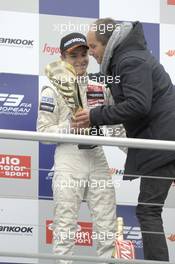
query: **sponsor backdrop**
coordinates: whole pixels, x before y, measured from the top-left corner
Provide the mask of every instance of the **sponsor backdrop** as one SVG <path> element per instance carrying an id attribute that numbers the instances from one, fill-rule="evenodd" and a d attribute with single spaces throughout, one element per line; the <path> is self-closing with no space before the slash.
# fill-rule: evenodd
<path id="1" fill-rule="evenodd" d="M 173 32 L 175 32 L 175 0 L 91 0 L 87 1 L 76 0 L 72 1 L 66 0 L 31 0 L 27 2 L 20 0 L 0 0 L 0 122 L 0 129 L 24 130 L 35 131 L 39 96 L 42 86 L 49 84 L 44 74 L 44 69 L 46 64 L 57 59 L 60 55 L 59 44 L 60 40 L 65 34 L 77 31 L 86 34 L 90 25 L 96 18 L 111 17 L 117 20 L 136 21 L 142 21 L 149 48 L 153 54 L 163 65 L 175 84 L 175 38 Z M 0 140 L 0 243 L 2 251 L 34 253 L 52 253 L 52 230 L 53 208 L 52 194 L 53 160 L 55 145 L 47 145 L 37 142 L 14 140 Z M 135 246 L 137 259 L 143 259 L 141 234 L 135 214 L 135 209 L 139 188 L 139 179 L 131 182 L 122 180 L 124 163 L 126 156 L 118 147 L 103 147 L 109 163 L 111 175 L 116 191 L 116 211 L 118 215 L 124 217 L 124 235 L 126 239 L 132 240 Z M 89 239 L 93 230 L 93 225 L 86 202 L 83 201 L 79 215 L 75 253 L 83 255 L 96 255 L 95 247 L 95 240 Z M 172 184 L 163 213 L 164 223 L 171 262 L 175 257 L 175 227 L 171 219 L 175 219 L 175 186 Z M 52 263 L 54 262 L 34 259 L 24 259 L 1 257 L 0 263 Z M 93 58 L 90 58 L 89 72 L 98 72 L 98 66 Z M 89 234 L 87 238 L 85 234 Z"/>

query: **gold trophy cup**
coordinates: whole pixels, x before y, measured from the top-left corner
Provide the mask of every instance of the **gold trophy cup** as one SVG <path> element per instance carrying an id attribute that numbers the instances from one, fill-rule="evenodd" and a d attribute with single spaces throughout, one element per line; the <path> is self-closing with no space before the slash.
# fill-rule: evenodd
<path id="1" fill-rule="evenodd" d="M 79 88 L 76 77 L 76 73 L 72 65 L 71 65 L 64 61 L 60 60 L 61 61 L 56 61 L 51 63 L 46 66 L 45 71 L 46 76 L 47 76 L 53 85 L 61 95 L 71 111 L 73 120 L 75 117 L 75 113 L 83 108 L 83 106 L 79 91 Z"/>

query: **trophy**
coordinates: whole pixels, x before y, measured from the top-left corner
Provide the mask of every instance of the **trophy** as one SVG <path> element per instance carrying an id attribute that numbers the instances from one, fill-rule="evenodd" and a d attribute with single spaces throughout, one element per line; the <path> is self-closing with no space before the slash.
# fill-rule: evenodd
<path id="1" fill-rule="evenodd" d="M 112 254 L 112 258 L 116 258 L 116 259 L 120 258 L 125 259 L 135 259 L 135 253 L 134 246 L 132 242 L 133 241 L 128 240 L 124 240 L 123 231 L 124 226 L 124 222 L 122 217 L 117 217 L 116 224 L 116 231 L 117 238 L 115 242 L 115 247 Z"/>
<path id="2" fill-rule="evenodd" d="M 76 73 L 72 65 L 64 61 L 60 60 L 61 61 L 56 61 L 51 63 L 47 65 L 45 69 L 45 73 L 46 75 L 57 90 L 60 93 L 64 100 L 67 105 L 71 111 L 73 120 L 75 117 L 75 113 L 83 108 L 83 106 L 79 91 L 79 88 L 76 77 Z"/>

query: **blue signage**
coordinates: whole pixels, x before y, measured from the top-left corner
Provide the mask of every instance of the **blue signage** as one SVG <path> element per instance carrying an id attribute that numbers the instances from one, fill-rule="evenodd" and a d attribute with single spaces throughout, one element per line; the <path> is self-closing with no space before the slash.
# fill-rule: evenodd
<path id="1" fill-rule="evenodd" d="M 36 131 L 36 123 L 38 104 L 38 76 L 26 75 L 1 73 L 0 76 L 0 128 L 3 129 L 21 130 Z"/>
<path id="2" fill-rule="evenodd" d="M 39 3 L 39 12 L 42 14 L 46 14 L 57 15 L 66 16 L 94 18 L 98 18 L 99 16 L 99 0 L 87 0 L 89 1 L 75 0 L 73 1 L 67 0 L 62 1 L 58 0 L 51 0 L 53 1 L 47 0 L 40 0 Z"/>
<path id="3" fill-rule="evenodd" d="M 148 48 L 151 52 L 158 60 L 159 62 L 160 56 L 160 40 L 159 42 L 160 35 L 159 37 L 160 26 L 159 24 L 147 23 L 142 23 L 146 40 L 148 45 Z"/>
<path id="4" fill-rule="evenodd" d="M 54 166 L 54 154 L 56 145 L 49 145 L 40 143 L 39 146 L 39 198 L 42 199 L 53 199 L 52 190 L 52 182 Z"/>
<path id="5" fill-rule="evenodd" d="M 141 233 L 137 217 L 136 216 L 136 211 L 135 213 L 136 208 L 135 206 L 121 205 L 117 205 L 117 216 L 123 217 L 124 221 L 124 239 L 129 240 L 130 240 L 133 242 L 135 249 L 135 254 L 136 259 L 143 259 L 143 246 Z"/>

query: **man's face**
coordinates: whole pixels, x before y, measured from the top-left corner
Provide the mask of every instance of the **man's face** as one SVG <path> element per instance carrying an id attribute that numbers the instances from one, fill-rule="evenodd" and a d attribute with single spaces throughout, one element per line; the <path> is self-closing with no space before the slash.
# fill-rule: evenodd
<path id="1" fill-rule="evenodd" d="M 106 46 L 104 45 L 96 39 L 95 31 L 89 31 L 87 35 L 87 41 L 89 48 L 89 55 L 93 56 L 96 60 L 98 64 L 101 64 L 103 57 L 105 49 Z"/>
<path id="2" fill-rule="evenodd" d="M 62 55 L 62 59 L 73 66 L 77 74 L 78 75 L 80 76 L 85 74 L 86 72 L 89 61 L 88 50 L 86 47 L 82 46 L 75 48 L 74 50 L 70 52 L 66 52 Z"/>

